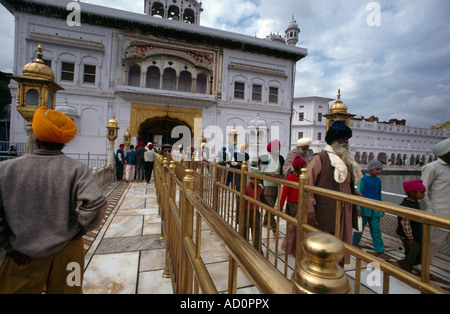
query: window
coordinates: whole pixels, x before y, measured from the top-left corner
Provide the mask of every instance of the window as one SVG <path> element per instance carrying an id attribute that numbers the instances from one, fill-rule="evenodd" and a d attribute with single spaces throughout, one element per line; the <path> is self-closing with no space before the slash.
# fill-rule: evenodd
<path id="1" fill-rule="evenodd" d="M 170 68 L 166 68 L 164 71 L 163 76 L 163 89 L 165 90 L 169 90 L 176 91 L 177 84 L 176 83 L 177 81 L 176 72 L 174 69 Z"/>
<path id="2" fill-rule="evenodd" d="M 318 141 L 322 140 L 322 133 L 319 132 L 317 138 L 317 140 L 320 140 Z"/>
<path id="3" fill-rule="evenodd" d="M 139 87 L 140 85 L 140 75 L 141 73 L 140 66 L 136 64 L 134 64 L 130 66 L 128 70 L 128 86 L 132 86 Z"/>
<path id="4" fill-rule="evenodd" d="M 262 85 L 258 85 L 254 84 L 252 87 L 252 100 L 255 101 L 261 101 L 262 97 Z"/>
<path id="5" fill-rule="evenodd" d="M 149 88 L 159 89 L 160 87 L 160 71 L 158 67 L 154 66 L 150 66 L 148 69 L 146 76 L 146 87 Z"/>
<path id="6" fill-rule="evenodd" d="M 75 65 L 74 63 L 66 62 L 62 62 L 61 80 L 66 81 L 74 81 L 74 77 Z"/>
<path id="7" fill-rule="evenodd" d="M 302 139 L 304 134 L 303 132 L 298 132 L 298 139 Z"/>
<path id="8" fill-rule="evenodd" d="M 29 106 L 38 106 L 39 104 L 39 95 L 38 91 L 34 89 L 31 89 L 27 91 L 26 96 L 26 105 Z"/>
<path id="9" fill-rule="evenodd" d="M 207 92 L 207 77 L 205 74 L 201 73 L 200 72 L 197 76 L 196 85 L 196 93 L 206 94 Z"/>
<path id="10" fill-rule="evenodd" d="M 278 88 L 276 87 L 270 87 L 269 90 L 269 103 L 278 103 Z"/>
<path id="11" fill-rule="evenodd" d="M 301 112 L 299 113 L 298 114 L 298 118 L 299 120 L 297 121 L 303 121 L 304 119 L 304 114 L 305 113 Z"/>
<path id="12" fill-rule="evenodd" d="M 180 92 L 191 92 L 192 90 L 192 77 L 190 72 L 186 71 L 182 71 L 179 76 L 179 80 L 178 89 Z"/>
<path id="13" fill-rule="evenodd" d="M 245 91 L 245 83 L 239 82 L 235 82 L 235 85 L 234 98 L 240 99 L 244 99 Z"/>
<path id="14" fill-rule="evenodd" d="M 96 66 L 90 65 L 84 65 L 84 74 L 83 83 L 90 83 L 95 84 L 96 78 Z"/>
<path id="15" fill-rule="evenodd" d="M 322 113 L 318 113 L 318 122 L 322 122 Z"/>

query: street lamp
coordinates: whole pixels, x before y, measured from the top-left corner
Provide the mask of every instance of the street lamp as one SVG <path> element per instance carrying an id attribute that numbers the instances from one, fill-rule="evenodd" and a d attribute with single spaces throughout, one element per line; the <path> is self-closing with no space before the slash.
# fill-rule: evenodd
<path id="1" fill-rule="evenodd" d="M 229 139 L 229 145 L 233 146 L 234 148 L 237 144 L 238 137 L 238 133 L 235 127 L 235 124 L 233 124 L 233 128 L 231 129 L 229 135 L 228 133 Z"/>
<path id="2" fill-rule="evenodd" d="M 54 82 L 55 75 L 51 68 L 46 65 L 43 60 L 42 46 L 40 43 L 38 47 L 37 57 L 34 61 L 25 65 L 22 70 L 23 75 L 15 76 L 11 77 L 18 82 L 17 97 L 17 104 L 16 109 L 27 122 L 26 130 L 28 138 L 26 152 L 28 154 L 32 153 L 35 149 L 35 145 L 34 136 L 32 130 L 32 122 L 35 111 L 40 107 L 55 109 L 56 92 L 60 90 L 65 90 L 61 86 Z"/>
<path id="3" fill-rule="evenodd" d="M 109 140 L 109 149 L 107 165 L 114 165 L 114 142 L 117 138 L 118 133 L 118 129 L 119 129 L 117 120 L 115 118 L 115 114 L 114 112 L 113 117 L 109 122 L 107 127 L 106 125 L 107 131 L 107 136 Z"/>

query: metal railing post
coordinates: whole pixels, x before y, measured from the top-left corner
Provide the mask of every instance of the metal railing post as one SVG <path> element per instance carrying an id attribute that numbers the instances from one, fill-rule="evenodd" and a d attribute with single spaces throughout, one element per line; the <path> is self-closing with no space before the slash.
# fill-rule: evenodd
<path id="1" fill-rule="evenodd" d="M 348 277 L 338 263 L 344 254 L 345 250 L 342 241 L 330 234 L 319 232 L 308 233 L 302 245 L 308 257 L 303 259 L 293 275 L 293 293 L 302 294 L 347 294 L 351 293 L 350 283 Z"/>
<path id="2" fill-rule="evenodd" d="M 302 258 L 303 251 L 300 244 L 303 242 L 305 232 L 303 231 L 302 226 L 303 224 L 307 224 L 308 211 L 309 193 L 304 190 L 305 186 L 309 185 L 309 181 L 308 170 L 305 168 L 301 169 L 301 174 L 299 179 L 298 200 L 299 204 L 298 205 L 297 224 L 297 228 L 296 243 L 299 245 L 296 245 L 296 258 L 295 269 L 297 269 Z"/>
<path id="3" fill-rule="evenodd" d="M 182 294 L 192 294 L 193 270 L 191 266 L 189 258 L 186 250 L 184 238 L 188 237 L 192 239 L 193 235 L 193 205 L 188 199 L 186 195 L 188 193 L 193 193 L 194 189 L 194 184 L 193 169 L 186 169 L 185 171 L 186 175 L 183 179 L 183 189 L 182 194 L 183 200 L 182 205 L 180 209 L 181 231 L 181 243 L 182 247 L 181 250 L 181 283 L 180 288 Z"/>

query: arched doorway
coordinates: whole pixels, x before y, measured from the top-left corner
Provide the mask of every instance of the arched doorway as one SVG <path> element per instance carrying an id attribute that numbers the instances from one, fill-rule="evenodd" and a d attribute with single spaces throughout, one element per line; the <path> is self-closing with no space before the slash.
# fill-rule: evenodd
<path id="1" fill-rule="evenodd" d="M 146 143 L 150 142 L 154 143 L 155 148 L 160 148 L 161 146 L 165 148 L 169 148 L 178 141 L 181 139 L 179 138 L 172 138 L 172 131 L 175 127 L 180 126 L 184 126 L 188 128 L 191 134 L 193 134 L 193 131 L 189 125 L 184 121 L 167 116 L 165 117 L 158 117 L 150 118 L 141 123 L 139 127 L 138 136 L 139 141 Z"/>

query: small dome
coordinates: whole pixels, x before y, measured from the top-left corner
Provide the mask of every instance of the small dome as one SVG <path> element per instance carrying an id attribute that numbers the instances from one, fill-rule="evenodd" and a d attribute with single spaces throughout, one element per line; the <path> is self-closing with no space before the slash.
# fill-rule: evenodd
<path id="1" fill-rule="evenodd" d="M 299 27 L 297 23 L 294 19 L 293 17 L 293 19 L 290 23 L 288 27 L 288 30 L 293 29 L 298 29 L 296 30 L 300 31 Z"/>
<path id="2" fill-rule="evenodd" d="M 346 105 L 342 102 L 340 98 L 341 94 L 340 93 L 340 88 L 338 91 L 338 98 L 336 102 L 330 107 L 330 113 L 340 113 L 344 112 L 347 113 L 348 109 Z"/>
<path id="3" fill-rule="evenodd" d="M 109 120 L 108 128 L 109 127 L 117 127 L 118 125 L 118 123 L 116 119 L 115 118 L 115 112 L 113 115 L 113 118 Z"/>
<path id="4" fill-rule="evenodd" d="M 257 118 L 251 119 L 248 124 L 249 126 L 260 127 L 267 127 L 267 124 L 265 120 L 261 119 L 259 114 L 258 113 Z"/>
<path id="5" fill-rule="evenodd" d="M 42 58 L 43 57 L 42 48 L 41 44 L 39 44 L 38 49 L 37 56 L 36 60 L 32 62 L 25 65 L 22 70 L 24 78 L 25 77 L 47 79 L 54 81 L 55 75 L 51 68 L 46 65 L 45 64 Z"/>
<path id="6" fill-rule="evenodd" d="M 62 105 L 56 105 L 55 110 L 63 113 L 69 116 L 73 116 L 78 117 L 79 115 L 77 109 L 67 104 L 67 97 Z"/>

